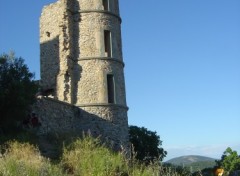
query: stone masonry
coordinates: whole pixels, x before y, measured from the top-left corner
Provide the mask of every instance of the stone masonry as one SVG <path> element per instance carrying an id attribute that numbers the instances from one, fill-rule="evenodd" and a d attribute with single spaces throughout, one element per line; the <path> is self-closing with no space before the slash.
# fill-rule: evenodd
<path id="1" fill-rule="evenodd" d="M 43 97 L 39 98 L 33 109 L 39 118 L 42 125 L 39 130 L 39 133 L 44 134 L 52 132 L 57 133 L 73 132 L 80 133 L 89 131 L 95 136 L 99 135 L 108 140 L 112 141 L 115 148 L 120 149 L 121 146 L 126 147 L 128 143 L 128 124 L 126 99 L 124 75 L 124 66 L 122 53 L 121 32 L 121 19 L 119 15 L 119 7 L 118 0 L 58 0 L 57 2 L 44 7 L 40 19 L 41 80 L 40 84 L 43 92 L 48 92 L 49 97 Z"/>

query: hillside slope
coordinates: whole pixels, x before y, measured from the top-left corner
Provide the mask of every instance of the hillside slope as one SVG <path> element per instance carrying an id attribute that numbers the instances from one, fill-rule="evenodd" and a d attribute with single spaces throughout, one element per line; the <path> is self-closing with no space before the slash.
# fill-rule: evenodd
<path id="1" fill-rule="evenodd" d="M 191 172 L 195 172 L 206 168 L 214 168 L 212 167 L 216 166 L 215 159 L 209 157 L 194 155 L 191 155 L 187 156 L 183 156 L 175 158 L 172 159 L 167 161 L 166 163 L 169 163 L 173 165 L 178 166 L 189 168 L 189 169 Z"/>
<path id="2" fill-rule="evenodd" d="M 194 155 L 189 155 L 187 156 L 183 156 L 174 158 L 167 161 L 165 162 L 167 163 L 171 163 L 169 164 L 184 166 L 182 165 L 187 165 L 198 162 L 207 162 L 212 161 L 210 162 L 215 162 L 215 159 L 209 157 Z"/>

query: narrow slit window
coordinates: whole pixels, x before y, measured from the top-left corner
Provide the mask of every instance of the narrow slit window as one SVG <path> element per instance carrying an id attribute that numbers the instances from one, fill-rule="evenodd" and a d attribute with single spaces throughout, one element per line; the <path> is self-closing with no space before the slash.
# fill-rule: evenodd
<path id="1" fill-rule="evenodd" d="M 107 30 L 104 30 L 104 39 L 105 53 L 106 58 L 107 57 L 111 57 L 111 32 Z"/>
<path id="2" fill-rule="evenodd" d="M 102 0 L 103 2 L 102 1 L 103 5 L 103 9 L 107 11 L 109 11 L 109 0 Z"/>
<path id="3" fill-rule="evenodd" d="M 112 75 L 107 75 L 107 82 L 108 96 L 108 103 L 115 103 L 115 91 L 114 76 Z"/>

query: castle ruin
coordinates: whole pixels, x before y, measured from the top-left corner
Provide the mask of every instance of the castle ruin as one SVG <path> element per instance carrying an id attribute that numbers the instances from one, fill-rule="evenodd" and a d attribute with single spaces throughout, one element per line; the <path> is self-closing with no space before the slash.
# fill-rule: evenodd
<path id="1" fill-rule="evenodd" d="M 126 99 L 124 75 L 124 65 L 122 53 L 121 32 L 121 19 L 119 15 L 119 5 L 118 0 L 59 0 L 56 2 L 44 7 L 40 19 L 40 31 L 41 79 L 40 84 L 43 91 L 50 96 L 39 98 L 34 109 L 42 124 L 39 130 L 40 134 L 55 133 L 73 133 L 91 132 L 92 135 L 99 136 L 112 142 L 115 149 L 120 149 L 128 144 L 128 124 Z"/>

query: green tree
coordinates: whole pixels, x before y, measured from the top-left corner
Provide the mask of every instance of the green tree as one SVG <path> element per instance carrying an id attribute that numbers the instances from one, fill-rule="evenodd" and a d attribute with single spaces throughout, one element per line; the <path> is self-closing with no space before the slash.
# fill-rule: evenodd
<path id="1" fill-rule="evenodd" d="M 139 161 L 144 161 L 148 162 L 152 161 L 156 159 L 162 161 L 165 156 L 166 156 L 167 152 L 162 148 L 159 147 L 162 145 L 162 142 L 156 132 L 153 132 L 146 129 L 148 128 L 134 126 L 130 126 L 129 129 L 130 138 L 130 142 L 132 143 L 134 150 L 135 153 L 136 151 L 136 159 L 141 160 Z"/>
<path id="2" fill-rule="evenodd" d="M 221 158 L 221 160 L 217 160 L 216 162 L 218 166 L 218 167 L 222 167 L 226 172 L 230 172 L 230 173 L 236 170 L 240 170 L 240 157 L 236 151 L 233 151 L 229 146 L 224 152 Z"/>
<path id="3" fill-rule="evenodd" d="M 1 128 L 9 126 L 14 124 L 14 122 L 21 120 L 26 117 L 27 110 L 34 101 L 35 99 L 35 94 L 37 90 L 37 85 L 33 82 L 34 74 L 29 71 L 28 67 L 24 64 L 24 60 L 21 58 L 17 58 L 11 53 L 7 55 L 7 54 L 0 55 L 0 126 Z"/>

